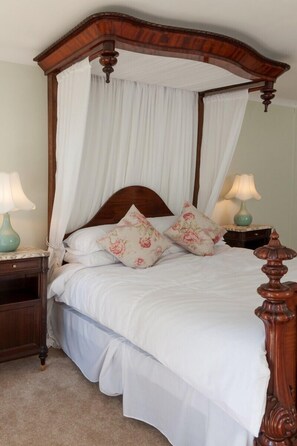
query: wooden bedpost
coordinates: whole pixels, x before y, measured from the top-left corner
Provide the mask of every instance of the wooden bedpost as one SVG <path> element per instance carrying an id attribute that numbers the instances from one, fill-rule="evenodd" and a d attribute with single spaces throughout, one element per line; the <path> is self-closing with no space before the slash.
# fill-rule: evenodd
<path id="1" fill-rule="evenodd" d="M 294 351 L 296 351 L 296 335 L 295 308 L 292 304 L 297 287 L 295 282 L 280 283 L 281 278 L 287 273 L 288 268 L 282 262 L 296 257 L 296 252 L 281 245 L 279 241 L 279 236 L 274 230 L 268 245 L 259 248 L 253 253 L 259 258 L 268 261 L 261 269 L 269 277 L 269 282 L 260 286 L 257 291 L 265 300 L 262 306 L 256 309 L 255 314 L 265 323 L 267 358 L 271 373 L 270 381 L 268 387 L 266 408 L 261 427 L 259 437 L 254 440 L 254 446 L 287 446 L 296 444 L 295 436 L 297 431 L 296 406 L 295 407 L 296 369 L 294 374 L 289 373 L 287 358 L 288 348 L 292 348 L 287 341 L 293 342 Z M 288 337 L 288 331 L 294 329 L 293 336 Z M 291 360 L 295 359 L 294 354 Z"/>
<path id="2" fill-rule="evenodd" d="M 200 92 L 198 95 L 198 119 L 197 140 L 196 161 L 195 172 L 194 189 L 193 194 L 193 198 L 192 202 L 195 207 L 197 207 L 198 201 L 199 184 L 200 174 L 201 151 L 202 143 L 203 130 L 204 116 L 204 103 L 203 99 L 204 95 Z"/>
<path id="3" fill-rule="evenodd" d="M 48 75 L 48 238 L 49 236 L 50 226 L 53 207 L 55 191 L 56 158 L 56 143 L 57 121 L 57 92 L 58 86 L 56 74 L 52 73 L 53 74 Z"/>

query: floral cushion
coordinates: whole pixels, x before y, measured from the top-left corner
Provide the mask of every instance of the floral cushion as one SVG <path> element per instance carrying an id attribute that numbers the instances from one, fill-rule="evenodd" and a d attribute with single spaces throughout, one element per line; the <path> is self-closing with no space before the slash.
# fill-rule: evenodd
<path id="1" fill-rule="evenodd" d="M 200 212 L 192 205 L 187 201 L 184 206 L 181 214 L 177 220 L 169 229 L 163 233 L 176 243 L 182 246 L 191 252 L 197 255 L 212 255 L 214 251 L 214 243 L 218 242 L 226 231 L 210 219 Z"/>
<path id="2" fill-rule="evenodd" d="M 137 268 L 146 268 L 152 266 L 161 256 L 166 249 L 171 246 L 171 242 L 159 233 L 143 215 L 138 210 L 133 204 L 128 212 L 118 224 L 109 232 L 103 237 L 98 240 L 98 244 L 112 254 L 126 266 Z"/>

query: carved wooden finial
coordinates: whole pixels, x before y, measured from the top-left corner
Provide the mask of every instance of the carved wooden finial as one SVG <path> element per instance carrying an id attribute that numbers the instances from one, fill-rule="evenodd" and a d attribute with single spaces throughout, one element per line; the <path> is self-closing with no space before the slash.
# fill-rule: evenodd
<path id="1" fill-rule="evenodd" d="M 292 258 L 296 257 L 297 253 L 293 250 L 289 248 L 282 246 L 279 240 L 279 234 L 274 230 L 273 230 L 270 237 L 270 240 L 268 244 L 258 248 L 253 252 L 258 258 L 266 260 L 274 260 L 278 259 L 283 261 L 292 259 Z"/>
<path id="2" fill-rule="evenodd" d="M 267 260 L 267 263 L 262 267 L 262 271 L 266 274 L 269 279 L 269 283 L 261 285 L 258 289 L 258 293 L 264 298 L 273 301 L 287 298 L 287 290 L 291 296 L 292 292 L 287 285 L 281 284 L 280 279 L 286 274 L 288 270 L 287 266 L 283 265 L 283 261 L 293 259 L 297 255 L 295 251 L 289 248 L 282 246 L 280 242 L 278 233 L 274 230 L 271 234 L 269 244 L 256 249 L 253 253 L 260 259 Z"/>
<path id="3" fill-rule="evenodd" d="M 117 51 L 113 50 L 103 50 L 101 53 L 99 60 L 100 64 L 103 66 L 102 70 L 106 75 L 106 83 L 110 83 L 110 74 L 114 71 L 113 66 L 116 65 L 119 54 Z"/>
<path id="4" fill-rule="evenodd" d="M 269 282 L 260 286 L 257 291 L 265 300 L 261 307 L 257 308 L 255 312 L 258 317 L 264 322 L 266 334 L 266 343 L 267 359 L 270 367 L 271 375 L 268 389 L 267 402 L 259 436 L 255 441 L 255 446 L 288 446 L 294 444 L 292 441 L 297 431 L 297 427 L 296 410 L 292 396 L 292 390 L 287 380 L 285 365 L 285 353 L 286 353 L 284 337 L 287 324 L 296 316 L 287 306 L 287 300 L 292 297 L 296 288 L 296 284 L 290 283 L 281 283 L 281 279 L 288 270 L 282 262 L 296 257 L 296 252 L 281 245 L 277 232 L 273 231 L 271 235 L 269 244 L 255 250 L 254 254 L 259 258 L 268 261 L 261 269 L 267 275 Z"/>
<path id="5" fill-rule="evenodd" d="M 264 107 L 264 112 L 266 112 L 268 111 L 268 107 L 271 103 L 272 99 L 276 96 L 275 95 L 274 93 L 277 91 L 272 87 L 274 87 L 274 83 L 269 81 L 268 80 L 262 88 L 261 87 L 261 92 L 263 93 L 261 96 L 261 100 L 262 98 L 265 109 Z"/>

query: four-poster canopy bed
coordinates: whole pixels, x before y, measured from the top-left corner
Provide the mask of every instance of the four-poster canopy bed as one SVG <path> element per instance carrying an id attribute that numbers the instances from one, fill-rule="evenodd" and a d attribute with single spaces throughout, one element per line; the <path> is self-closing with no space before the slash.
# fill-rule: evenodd
<path id="1" fill-rule="evenodd" d="M 274 84 L 278 77 L 289 69 L 288 65 L 265 58 L 250 47 L 234 39 L 213 33 L 153 24 L 123 14 L 113 13 L 99 13 L 88 18 L 34 59 L 48 76 L 49 146 L 49 223 L 51 218 L 55 192 L 57 112 L 57 75 L 74 64 L 88 57 L 91 61 L 98 60 L 102 67 L 107 83 L 112 83 L 117 71 L 117 62 L 125 52 L 142 53 L 146 55 L 171 58 L 188 60 L 190 70 L 192 62 L 210 64 L 235 75 L 229 82 L 221 84 L 216 80 L 211 87 L 198 90 L 198 131 L 195 176 L 192 202 L 196 207 L 198 195 L 204 108 L 203 98 L 217 93 L 247 89 L 251 91 L 259 90 L 266 111 L 275 93 Z M 254 441 L 255 445 L 270 446 L 296 444 L 295 434 L 297 429 L 295 404 L 296 372 L 296 362 L 295 283 L 281 285 L 280 280 L 287 270 L 281 262 L 294 257 L 294 253 L 280 246 L 275 233 L 269 247 L 260 248 L 256 254 L 259 258 L 267 260 L 267 265 L 262 269 L 269 278 L 269 283 L 260 287 L 259 292 L 266 300 L 261 308 L 257 308 L 257 315 L 264 321 L 266 329 L 266 347 L 271 376 L 269 382 L 266 407 L 259 435 Z M 122 189 L 114 194 L 89 222 L 85 223 L 84 228 L 117 223 L 122 219 L 132 204 L 147 218 L 154 217 L 172 218 L 172 213 L 159 196 L 149 189 L 141 186 L 130 186 Z M 152 420 L 150 422 L 164 431 L 165 428 Z M 56 319 L 61 321 L 61 313 L 56 309 Z M 212 277 L 211 283 L 219 279 L 219 273 Z M 118 334 L 122 334 L 126 330 L 121 325 Z M 74 361 L 76 357 L 75 351 L 71 356 Z M 132 351 L 134 347 L 129 345 L 127 349 Z M 154 354 L 148 348 L 147 353 Z M 241 294 L 240 287 L 236 293 Z M 62 344 L 63 333 L 60 338 Z M 178 444 L 185 444 L 182 440 Z"/>

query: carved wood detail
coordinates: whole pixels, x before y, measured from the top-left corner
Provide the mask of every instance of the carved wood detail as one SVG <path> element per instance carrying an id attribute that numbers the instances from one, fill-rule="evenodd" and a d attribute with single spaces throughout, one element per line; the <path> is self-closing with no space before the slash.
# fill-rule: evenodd
<path id="1" fill-rule="evenodd" d="M 272 99 L 276 96 L 275 95 L 274 93 L 277 91 L 272 87 L 274 87 L 274 83 L 272 82 L 265 82 L 264 88 L 263 86 L 260 91 L 262 92 L 261 99 L 263 99 L 263 103 L 265 108 L 264 111 L 266 112 L 268 111 L 268 107 L 271 103 Z"/>
<path id="2" fill-rule="evenodd" d="M 101 70 L 105 73 L 106 77 L 106 83 L 110 83 L 110 74 L 114 71 L 113 66 L 116 65 L 117 61 L 117 56 L 118 58 L 119 53 L 115 51 L 103 51 L 101 55 L 99 61 L 102 66 L 103 64 L 103 69 Z"/>
<path id="3" fill-rule="evenodd" d="M 110 74 L 114 71 L 113 66 L 117 64 L 117 58 L 119 54 L 115 49 L 115 42 L 113 41 L 103 42 L 103 49 L 100 54 L 99 61 L 99 63 L 103 66 L 102 71 L 105 73 L 106 77 L 106 83 L 110 83 Z"/>
<path id="4" fill-rule="evenodd" d="M 265 300 L 263 304 L 255 310 L 256 315 L 264 322 L 266 335 L 266 352 L 271 374 L 267 395 L 267 402 L 259 436 L 254 442 L 255 446 L 287 446 L 295 444 L 294 437 L 297 431 L 296 408 L 294 402 L 292 389 L 287 379 L 286 362 L 286 345 L 285 338 L 287 325 L 295 318 L 295 312 L 288 307 L 288 302 L 293 296 L 296 291 L 296 283 L 289 282 L 281 283 L 282 278 L 288 270 L 287 266 L 283 265 L 283 261 L 290 260 L 296 256 L 296 252 L 280 245 L 278 233 L 273 231 L 268 245 L 256 249 L 254 253 L 258 258 L 268 261 L 261 269 L 268 276 L 269 282 L 260 286 L 257 291 Z M 296 375 L 295 377 L 295 388 L 296 386 Z"/>

